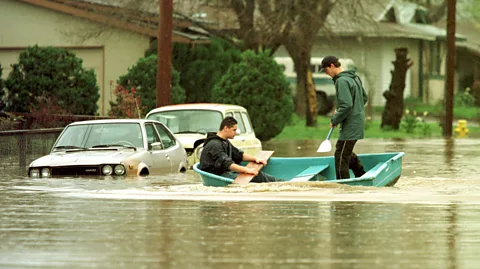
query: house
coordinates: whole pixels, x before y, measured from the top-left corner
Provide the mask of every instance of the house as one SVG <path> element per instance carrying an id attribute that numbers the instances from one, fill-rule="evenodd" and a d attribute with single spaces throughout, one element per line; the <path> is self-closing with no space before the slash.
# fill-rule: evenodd
<path id="1" fill-rule="evenodd" d="M 327 55 L 335 55 L 340 58 L 348 58 L 352 59 L 367 89 L 370 93 L 370 99 L 375 106 L 384 105 L 386 100 L 383 96 L 383 92 L 388 90 L 391 80 L 391 72 L 394 67 L 392 63 L 395 59 L 395 48 L 403 47 L 408 49 L 408 56 L 414 62 L 407 72 L 404 97 L 414 97 L 433 104 L 444 99 L 445 79 L 446 44 L 446 29 L 425 23 L 425 9 L 413 3 L 392 0 L 384 1 L 377 0 L 373 1 L 362 1 L 363 9 L 360 13 L 366 18 L 362 24 L 343 14 L 338 14 L 338 10 L 334 10 L 327 18 L 326 29 L 320 32 L 311 52 L 312 57 L 323 57 Z M 461 55 L 462 45 L 471 38 L 457 33 L 457 55 Z M 460 80 L 468 70 L 461 69 L 456 65 L 456 90 L 461 85 Z M 280 48 L 275 55 L 279 57 L 288 56 L 287 50 Z M 457 63 L 464 61 L 460 58 L 470 58 L 472 54 L 470 52 L 458 58 Z"/>
<path id="2" fill-rule="evenodd" d="M 135 64 L 144 54 L 158 34 L 158 6 L 129 6 L 127 1 L 117 0 L 0 0 L 0 25 L 2 25 L 0 32 L 0 62 L 4 68 L 2 77 L 6 78 L 11 70 L 10 64 L 18 62 L 18 57 L 21 51 L 32 45 L 60 47 L 71 49 L 77 56 L 83 60 L 83 67 L 87 69 L 94 69 L 100 91 L 99 109 L 98 113 L 103 116 L 108 114 L 109 108 L 109 102 L 113 100 L 113 92 L 117 79 L 128 71 L 129 67 Z M 173 25 L 173 42 L 194 44 L 208 42 L 208 38 L 191 28 L 191 24 L 178 18 L 174 18 Z"/>
<path id="3" fill-rule="evenodd" d="M 445 88 L 446 42 L 446 25 L 428 23 L 433 14 L 439 17 L 443 15 L 440 11 L 446 6 L 438 5 L 432 5 L 430 10 L 411 2 L 406 2 L 399 0 L 362 0 L 335 4 L 328 16 L 324 27 L 318 34 L 311 51 L 311 59 L 318 59 L 328 55 L 335 55 L 340 58 L 352 59 L 370 94 L 370 99 L 374 105 L 379 106 L 384 105 L 386 100 L 383 96 L 383 92 L 389 89 L 395 56 L 395 49 L 400 47 L 407 48 L 409 59 L 414 63 L 407 72 L 406 83 L 404 97 L 413 97 L 432 104 L 443 100 Z M 457 44 L 456 59 L 455 89 L 462 90 L 467 85 L 465 77 L 479 77 L 479 67 L 470 63 L 478 60 L 478 53 L 480 49 L 479 29 L 470 26 L 459 28 L 460 23 L 457 27 L 456 40 Z M 239 28 L 236 14 L 228 4 L 209 4 L 208 0 L 205 5 L 196 6 L 189 14 L 201 14 L 202 19 L 218 29 L 234 30 Z M 283 59 L 290 57 L 285 47 L 281 46 L 275 51 L 274 58 Z M 324 81 L 316 84 L 317 89 L 325 89 L 330 86 Z M 254 14 L 261 24 L 262 19 L 258 6 Z M 312 62 L 313 77 L 320 75 Z"/>
<path id="4" fill-rule="evenodd" d="M 406 84 L 404 96 L 417 98 L 425 102 L 433 104 L 443 100 L 445 88 L 446 42 L 446 27 L 445 18 L 434 25 L 426 24 L 426 9 L 415 4 L 396 0 L 361 1 L 365 4 L 363 12 L 374 20 L 361 24 L 350 23 L 341 16 L 336 17 L 334 12 L 328 18 L 326 30 L 318 34 L 319 38 L 312 49 L 312 57 L 319 57 L 331 54 L 353 59 L 358 70 L 368 88 L 374 91 L 372 100 L 374 105 L 382 105 L 386 102 L 382 94 L 388 88 L 391 81 L 391 72 L 395 58 L 394 48 L 407 47 L 409 57 L 414 63 L 407 73 Z M 463 20 L 457 15 L 456 36 L 455 90 L 463 90 L 480 79 L 480 26 L 469 20 Z M 281 50 L 276 53 L 282 55 L 287 52 Z"/>

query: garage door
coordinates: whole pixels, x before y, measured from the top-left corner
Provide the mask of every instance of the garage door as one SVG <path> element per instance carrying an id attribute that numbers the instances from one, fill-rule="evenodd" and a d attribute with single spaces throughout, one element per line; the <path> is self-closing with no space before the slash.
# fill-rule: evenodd
<path id="1" fill-rule="evenodd" d="M 100 98 L 97 104 L 99 108 L 98 112 L 101 116 L 105 114 L 105 106 L 107 105 L 104 100 L 106 99 L 104 95 L 105 90 L 103 81 L 104 73 L 103 63 L 104 61 L 104 51 L 103 47 L 73 47 L 75 48 L 70 48 L 77 56 L 83 60 L 83 68 L 88 69 L 94 69 L 98 86 L 100 91 Z M 12 70 L 11 65 L 18 62 L 18 58 L 20 54 L 25 48 L 0 48 L 0 62 L 3 68 L 3 73 L 2 77 L 5 79 Z"/>

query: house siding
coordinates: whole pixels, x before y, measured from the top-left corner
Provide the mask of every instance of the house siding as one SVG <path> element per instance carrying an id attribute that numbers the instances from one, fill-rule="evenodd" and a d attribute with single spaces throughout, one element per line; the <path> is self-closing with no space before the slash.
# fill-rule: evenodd
<path id="1" fill-rule="evenodd" d="M 419 40 L 406 38 L 370 38 L 335 37 L 327 40 L 318 37 L 312 49 L 311 57 L 323 57 L 327 55 L 334 55 L 340 58 L 347 58 L 352 59 L 357 67 L 359 76 L 362 78 L 367 92 L 373 88 L 374 94 L 369 98 L 374 106 L 385 106 L 386 100 L 383 96 L 383 92 L 389 89 L 391 81 L 391 72 L 394 68 L 393 63 L 395 60 L 395 49 L 403 47 L 407 48 L 408 52 L 408 57 L 414 64 L 407 70 L 406 83 L 404 93 L 404 97 L 420 97 L 420 73 L 422 69 L 419 65 L 420 60 Z M 428 102 L 436 102 L 442 98 L 443 89 L 439 88 L 438 83 L 428 83 L 428 81 L 423 81 L 424 89 L 429 91 Z M 284 47 L 280 47 L 275 54 L 276 57 L 290 56 Z M 424 61 L 424 65 L 429 63 Z"/>
<path id="2" fill-rule="evenodd" d="M 103 116 L 108 114 L 110 107 L 109 103 L 112 99 L 115 84 L 119 77 L 127 72 L 129 67 L 133 65 L 143 56 L 145 51 L 149 46 L 150 41 L 149 37 L 118 29 L 108 28 L 102 28 L 102 25 L 79 18 L 14 0 L 0 0 L 0 25 L 6 26 L 0 32 L 0 62 L 4 68 L 3 77 L 6 78 L 11 69 L 10 65 L 18 62 L 18 56 L 20 52 L 29 46 L 37 45 L 70 48 L 83 62 L 83 67 L 87 69 L 93 68 L 96 75 L 101 97 L 98 103 L 99 108 L 98 113 Z M 99 32 L 98 36 L 85 40 L 80 36 L 88 31 Z"/>

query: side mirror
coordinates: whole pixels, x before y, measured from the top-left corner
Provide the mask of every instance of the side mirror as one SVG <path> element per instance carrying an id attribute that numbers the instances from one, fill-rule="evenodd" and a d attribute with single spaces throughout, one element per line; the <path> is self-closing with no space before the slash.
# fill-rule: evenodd
<path id="1" fill-rule="evenodd" d="M 149 143 L 148 146 L 148 150 L 159 149 L 157 148 L 162 149 L 161 145 L 162 146 L 161 142 L 155 142 L 153 143 Z"/>

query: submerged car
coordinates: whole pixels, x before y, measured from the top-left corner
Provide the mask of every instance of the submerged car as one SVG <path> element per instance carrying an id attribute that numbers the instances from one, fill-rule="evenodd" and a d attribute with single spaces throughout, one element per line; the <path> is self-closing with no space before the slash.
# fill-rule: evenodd
<path id="1" fill-rule="evenodd" d="M 188 164 L 186 152 L 182 145 L 167 127 L 158 121 L 139 119 L 110 119 L 106 120 L 94 120 L 71 123 L 64 129 L 54 144 L 50 154 L 34 160 L 29 166 L 28 175 L 32 177 L 78 176 L 140 176 L 144 175 L 186 171 Z"/>
<path id="2" fill-rule="evenodd" d="M 256 137 L 247 111 L 244 107 L 236 105 L 208 103 L 193 103 L 191 104 L 185 104 L 165 106 L 154 109 L 147 113 L 146 119 L 156 120 L 165 124 L 175 135 L 180 141 L 187 152 L 189 160 L 189 164 L 192 165 L 199 161 L 204 141 L 208 132 L 217 132 L 223 119 L 228 116 L 234 117 L 238 122 L 237 134 L 234 139 L 230 140 L 233 145 L 247 153 L 253 155 L 262 150 L 261 141 Z"/>

